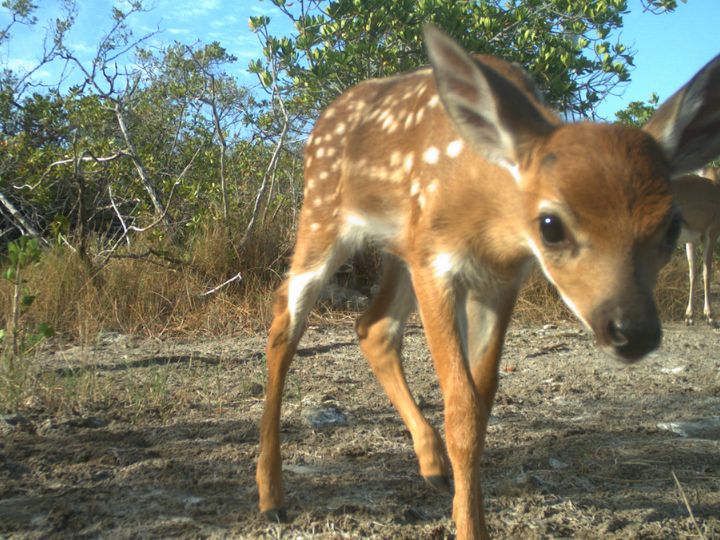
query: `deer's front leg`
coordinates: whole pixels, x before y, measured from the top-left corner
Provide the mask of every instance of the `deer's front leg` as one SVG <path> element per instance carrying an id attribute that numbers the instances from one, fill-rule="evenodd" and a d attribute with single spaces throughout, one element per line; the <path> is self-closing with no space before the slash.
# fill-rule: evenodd
<path id="1" fill-rule="evenodd" d="M 479 468 L 487 422 L 486 403 L 478 396 L 466 358 L 463 344 L 466 327 L 464 291 L 458 290 L 451 281 L 438 276 L 432 267 L 413 271 L 415 290 L 428 344 L 438 376 L 444 399 L 446 440 L 448 455 L 452 465 L 454 484 L 453 515 L 459 539 L 488 538 L 483 511 Z"/>
<path id="2" fill-rule="evenodd" d="M 685 324 L 690 325 L 694 324 L 693 314 L 694 310 L 693 299 L 694 295 L 695 273 L 695 247 L 693 243 L 688 242 L 686 245 L 686 252 L 688 264 L 689 282 L 689 294 L 688 303 L 685 314 Z"/>
<path id="3" fill-rule="evenodd" d="M 498 385 L 498 372 L 505 336 L 519 288 L 519 283 L 508 286 L 505 290 L 495 289 L 491 293 L 485 294 L 470 292 L 466 301 L 466 308 L 468 333 L 467 346 L 469 363 L 474 383 L 480 399 L 484 402 L 486 415 L 490 415 Z"/>

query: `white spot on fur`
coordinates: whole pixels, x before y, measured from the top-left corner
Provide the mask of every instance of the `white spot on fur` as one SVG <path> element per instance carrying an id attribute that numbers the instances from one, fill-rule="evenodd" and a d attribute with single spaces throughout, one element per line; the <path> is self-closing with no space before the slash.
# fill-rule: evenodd
<path id="1" fill-rule="evenodd" d="M 311 178 L 306 181 L 306 188 L 309 190 L 311 190 L 315 188 L 315 180 Z M 321 174 L 321 179 L 322 177 L 322 172 Z"/>
<path id="2" fill-rule="evenodd" d="M 308 309 L 307 304 L 307 298 L 313 296 L 313 287 L 318 288 L 323 279 L 325 271 L 325 265 L 321 265 L 313 270 L 290 276 L 288 283 L 288 309 L 290 317 L 290 331 L 291 335 L 295 335 L 297 317 L 302 315 Z"/>
<path id="3" fill-rule="evenodd" d="M 435 273 L 439 277 L 445 277 L 451 273 L 454 270 L 455 266 L 454 256 L 450 253 L 444 252 L 446 253 L 440 253 L 435 256 L 432 261 L 431 264 Z"/>
<path id="4" fill-rule="evenodd" d="M 384 121 L 382 125 L 382 128 L 388 130 L 397 125 L 397 123 L 395 120 L 393 115 L 389 115 Z"/>
<path id="5" fill-rule="evenodd" d="M 437 107 L 439 105 L 440 101 L 438 94 L 434 94 L 428 101 L 428 107 L 433 108 Z"/>
<path id="6" fill-rule="evenodd" d="M 361 216 L 357 214 L 353 213 L 347 213 L 346 216 L 346 223 L 352 226 L 360 227 L 364 227 L 367 225 L 367 221 Z"/>
<path id="7" fill-rule="evenodd" d="M 366 239 L 371 238 L 383 241 L 394 238 L 397 234 L 400 228 L 400 224 L 398 220 L 394 219 L 382 219 L 369 216 L 365 216 L 350 212 L 344 212 L 344 225 L 341 233 L 345 239 L 356 245 L 361 245 Z"/>
<path id="8" fill-rule="evenodd" d="M 423 159 L 426 163 L 434 165 L 438 163 L 440 153 L 437 147 L 431 146 L 423 152 Z"/>
<path id="9" fill-rule="evenodd" d="M 325 171 L 323 171 L 319 173 L 318 178 L 321 180 L 326 180 L 329 176 L 329 172 Z"/>
<path id="10" fill-rule="evenodd" d="M 413 126 L 415 117 L 414 113 L 411 113 L 407 115 L 405 119 L 404 126 L 405 129 L 409 129 Z"/>
<path id="11" fill-rule="evenodd" d="M 313 201 L 313 205 L 314 207 L 318 207 L 322 206 L 323 200 L 322 202 L 322 198 L 318 196 L 319 197 L 315 197 Z"/>
<path id="12" fill-rule="evenodd" d="M 517 184 L 520 185 L 522 184 L 522 178 L 519 170 L 519 166 L 506 160 L 501 160 L 497 163 L 499 165 L 507 170 L 512 176 Z"/>
<path id="13" fill-rule="evenodd" d="M 419 181 L 414 181 L 411 186 L 411 188 L 410 193 L 413 197 L 418 195 L 419 194 L 421 190 L 421 186 Z"/>
<path id="14" fill-rule="evenodd" d="M 406 154 L 404 159 L 403 162 L 403 169 L 407 172 L 409 173 L 412 169 L 414 161 L 414 156 L 413 152 L 409 152 L 411 153 Z"/>
<path id="15" fill-rule="evenodd" d="M 402 160 L 402 154 L 400 151 L 396 150 L 391 153 L 390 158 L 390 166 L 394 167 L 398 167 L 401 164 Z"/>
<path id="16" fill-rule="evenodd" d="M 319 230 L 320 228 L 320 224 L 318 223 L 312 223 L 310 226 L 310 230 L 313 232 L 315 232 Z"/>
<path id="17" fill-rule="evenodd" d="M 316 150 L 315 157 L 319 158 L 323 158 L 325 156 L 326 150 L 324 147 L 321 147 Z"/>
<path id="18" fill-rule="evenodd" d="M 464 148 L 464 143 L 461 139 L 456 139 L 448 144 L 446 151 L 447 157 L 454 158 L 458 157 Z"/>
<path id="19" fill-rule="evenodd" d="M 340 122 L 335 128 L 334 133 L 338 135 L 343 135 L 346 131 L 346 125 L 344 122 Z"/>

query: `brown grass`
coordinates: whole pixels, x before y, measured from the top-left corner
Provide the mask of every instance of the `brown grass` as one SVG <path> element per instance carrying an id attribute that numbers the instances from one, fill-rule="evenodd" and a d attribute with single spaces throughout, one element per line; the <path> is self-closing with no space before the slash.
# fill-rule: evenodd
<path id="1" fill-rule="evenodd" d="M 129 258 L 127 255 L 147 252 L 148 246 L 138 243 L 129 250 L 122 251 L 104 267 L 97 269 L 85 264 L 69 249 L 59 247 L 46 252 L 39 264 L 25 271 L 28 288 L 38 297 L 22 318 L 24 327 L 31 329 L 42 323 L 48 323 L 65 338 L 83 343 L 91 342 L 100 331 L 107 331 L 154 336 L 172 335 L 213 336 L 262 331 L 270 324 L 272 294 L 284 271 L 292 248 L 292 237 L 278 228 L 258 233 L 242 256 L 236 249 L 238 235 L 217 224 L 210 224 L 193 237 L 186 248 L 161 250 L 142 258 Z M 538 270 L 532 272 L 518 300 L 514 321 L 526 324 L 539 324 L 574 318 Z M 678 250 L 678 254 L 660 275 L 657 297 L 663 320 L 681 320 L 685 310 L 687 283 L 685 263 Z M 377 271 L 377 254 L 371 254 L 364 263 L 362 258 L 355 261 L 356 283 L 365 284 L 371 282 L 370 274 Z M 0 285 L 0 324 L 6 326 L 10 316 L 11 286 L 3 281 Z M 205 292 L 239 273 L 243 276 L 215 293 L 204 296 Z"/>

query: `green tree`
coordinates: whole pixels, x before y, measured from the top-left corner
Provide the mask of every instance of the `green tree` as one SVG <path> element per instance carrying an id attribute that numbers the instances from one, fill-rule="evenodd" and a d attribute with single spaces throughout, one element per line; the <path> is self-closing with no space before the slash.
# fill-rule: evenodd
<path id="1" fill-rule="evenodd" d="M 657 109 L 659 101 L 659 96 L 654 92 L 647 101 L 634 101 L 629 103 L 626 108 L 615 113 L 616 121 L 623 124 L 638 127 L 642 127 L 647 122 Z"/>
<path id="2" fill-rule="evenodd" d="M 592 117 L 602 99 L 628 80 L 633 63 L 632 51 L 613 37 L 622 26 L 622 15 L 627 12 L 627 0 L 541 0 L 488 1 L 406 0 L 391 2 L 379 0 L 311 0 L 299 3 L 271 0 L 294 25 L 297 33 L 288 37 L 274 37 L 268 33 L 269 17 L 252 17 L 250 24 L 262 41 L 264 58 L 250 63 L 250 70 L 256 73 L 265 89 L 277 85 L 285 89 L 287 103 L 305 111 L 305 118 L 312 118 L 346 88 L 364 79 L 384 76 L 414 68 L 426 62 L 421 31 L 423 22 L 432 22 L 453 36 L 467 49 L 500 56 L 523 65 L 544 90 L 549 104 L 573 117 Z M 646 0 L 646 5 L 657 11 L 669 11 L 675 8 L 674 0 Z"/>

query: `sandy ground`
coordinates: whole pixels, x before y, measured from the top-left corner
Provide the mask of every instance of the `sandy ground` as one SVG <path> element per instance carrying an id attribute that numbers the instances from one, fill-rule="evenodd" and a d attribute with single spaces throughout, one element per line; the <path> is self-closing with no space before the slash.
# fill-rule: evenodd
<path id="1" fill-rule="evenodd" d="M 433 490 L 418 475 L 410 437 L 362 358 L 349 324 L 310 327 L 289 376 L 283 419 L 284 467 L 290 524 L 270 526 L 257 515 L 254 470 L 258 443 L 257 424 L 262 411 L 264 336 L 211 341 L 142 340 L 126 336 L 104 336 L 95 347 L 47 351 L 33 360 L 66 391 L 74 383 L 86 396 L 70 405 L 51 409 L 30 399 L 21 410 L 0 418 L 0 538 L 444 538 L 453 537 L 450 494 Z M 598 352 L 588 334 L 571 323 L 541 328 L 510 327 L 500 386 L 489 431 L 483 477 L 489 528 L 497 538 L 720 538 L 720 352 L 720 332 L 705 326 L 667 325 L 662 349 L 635 366 L 624 366 Z M 405 354 L 408 379 L 427 418 L 442 431 L 442 402 L 420 326 L 407 330 Z M 336 413 L 340 425 L 313 428 L 308 416 L 319 408 Z M 692 431 L 681 436 L 657 424 Z"/>

